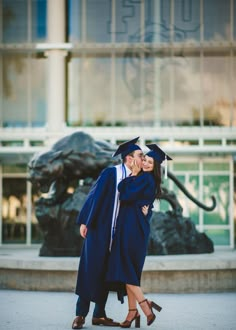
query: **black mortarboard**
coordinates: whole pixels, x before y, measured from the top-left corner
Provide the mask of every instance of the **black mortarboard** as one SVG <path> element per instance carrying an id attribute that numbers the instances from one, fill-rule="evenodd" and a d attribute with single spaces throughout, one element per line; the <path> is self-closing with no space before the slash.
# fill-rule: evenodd
<path id="1" fill-rule="evenodd" d="M 165 159 L 170 160 L 172 160 L 160 147 L 155 144 L 147 144 L 146 146 L 151 150 L 145 154 L 155 159 L 161 164 Z"/>
<path id="2" fill-rule="evenodd" d="M 133 139 L 125 142 L 119 145 L 119 146 L 115 152 L 112 156 L 114 157 L 120 154 L 121 154 L 122 159 L 123 159 L 129 154 L 136 150 L 141 150 L 141 148 L 136 144 L 139 138 L 140 137 L 137 137 Z"/>
<path id="3" fill-rule="evenodd" d="M 148 144 L 146 145 L 150 150 L 150 151 L 146 153 L 146 155 L 155 159 L 160 165 L 165 159 L 165 178 L 167 178 L 167 162 L 168 160 L 172 160 L 172 158 L 167 155 L 160 147 L 155 144 Z"/>

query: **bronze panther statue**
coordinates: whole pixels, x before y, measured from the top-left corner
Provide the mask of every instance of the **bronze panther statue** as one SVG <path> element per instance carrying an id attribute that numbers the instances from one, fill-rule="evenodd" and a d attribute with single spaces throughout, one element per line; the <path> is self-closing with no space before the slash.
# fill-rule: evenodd
<path id="1" fill-rule="evenodd" d="M 111 157 L 112 153 L 116 150 L 117 146 L 111 144 L 105 141 L 96 141 L 89 135 L 79 131 L 64 137 L 59 140 L 52 146 L 50 150 L 40 152 L 34 155 L 28 164 L 29 176 L 28 178 L 40 193 L 48 193 L 46 198 L 41 196 L 36 202 L 36 215 L 40 227 L 43 232 L 44 240 L 40 252 L 40 256 L 76 256 L 80 255 L 82 240 L 79 234 L 79 228 L 75 225 L 75 220 L 83 204 L 91 185 L 105 167 L 117 164 L 117 160 Z M 158 229 L 159 235 L 151 234 L 148 254 L 157 254 L 180 253 L 213 252 L 213 244 L 206 235 L 198 233 L 190 219 L 184 219 L 182 216 L 182 208 L 179 203 L 174 194 L 163 188 L 163 193 L 161 198 L 166 200 L 171 204 L 173 212 L 159 213 L 154 212 L 151 225 L 156 233 L 156 223 L 160 224 Z M 173 180 L 178 187 L 194 202 L 200 207 L 208 211 L 214 209 L 216 203 L 214 197 L 212 197 L 213 203 L 211 206 L 207 206 L 194 198 L 170 171 L 167 176 Z M 164 229 L 170 226 L 172 222 L 171 230 L 178 234 L 178 244 L 172 241 L 168 243 L 165 238 L 169 236 Z M 190 247 L 188 237 L 192 237 L 193 234 L 195 245 Z M 159 219 L 168 218 L 168 221 L 157 221 L 157 214 Z M 188 234 L 183 238 L 181 233 L 185 233 L 188 226 Z M 199 249 L 198 242 L 200 242 L 201 237 L 201 249 Z M 82 181 L 83 185 L 77 184 Z M 164 227 L 160 228 L 161 222 Z M 202 245 L 202 240 L 206 243 Z"/>

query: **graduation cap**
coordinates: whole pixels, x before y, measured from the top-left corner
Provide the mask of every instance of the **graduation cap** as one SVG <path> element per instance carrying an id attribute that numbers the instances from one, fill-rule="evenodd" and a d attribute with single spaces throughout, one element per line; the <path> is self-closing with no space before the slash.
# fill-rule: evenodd
<path id="1" fill-rule="evenodd" d="M 112 156 L 114 157 L 120 154 L 121 154 L 122 159 L 123 159 L 129 154 L 136 150 L 141 150 L 141 148 L 136 144 L 139 138 L 140 137 L 137 137 L 133 139 L 125 142 L 119 145 L 119 146 L 115 152 Z"/>
<path id="2" fill-rule="evenodd" d="M 153 158 L 161 164 L 165 159 L 165 178 L 167 178 L 167 162 L 168 160 L 172 160 L 172 158 L 165 153 L 160 147 L 155 144 L 149 144 L 145 145 L 150 149 L 150 151 L 146 153 L 146 155 Z"/>

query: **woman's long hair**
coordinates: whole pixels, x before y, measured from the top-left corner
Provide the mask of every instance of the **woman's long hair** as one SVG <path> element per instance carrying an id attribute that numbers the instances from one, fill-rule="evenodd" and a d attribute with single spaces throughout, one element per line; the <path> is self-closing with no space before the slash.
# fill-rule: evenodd
<path id="1" fill-rule="evenodd" d="M 162 191 L 161 190 L 161 167 L 158 161 L 153 158 L 154 162 L 154 166 L 153 173 L 156 184 L 156 198 L 159 199 L 161 195 Z"/>

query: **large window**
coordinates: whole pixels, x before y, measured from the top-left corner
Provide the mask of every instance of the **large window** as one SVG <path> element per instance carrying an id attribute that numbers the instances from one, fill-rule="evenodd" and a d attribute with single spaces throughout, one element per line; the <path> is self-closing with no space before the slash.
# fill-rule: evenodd
<path id="1" fill-rule="evenodd" d="M 233 67 L 235 67 L 236 57 L 232 58 L 229 53 L 227 54 L 214 54 L 212 55 L 204 54 L 203 61 L 202 80 L 203 112 L 204 110 L 203 118 L 204 116 L 205 125 L 215 126 L 213 125 L 222 126 L 236 126 L 236 118 L 233 114 L 235 113 L 236 99 L 233 89 L 236 88 L 236 80 L 232 75 Z"/>
<path id="2" fill-rule="evenodd" d="M 46 62 L 44 58 L 40 58 L 36 55 L 12 53 L 5 53 L 0 56 L 0 79 L 2 83 L 0 87 L 2 86 L 2 97 L 0 103 L 0 124 L 4 127 L 9 127 L 44 126 L 46 121 L 46 88 L 45 84 L 46 78 Z"/>
<path id="3" fill-rule="evenodd" d="M 207 212 L 197 206 L 194 202 L 187 198 L 183 192 L 174 184 L 169 179 L 168 182 L 169 189 L 174 191 L 183 209 L 183 216 L 192 220 L 199 231 L 204 232 L 212 239 L 215 245 L 220 246 L 233 246 L 233 238 L 230 233 L 232 232 L 233 224 L 233 214 L 231 211 L 233 208 L 233 189 L 231 185 L 233 178 L 232 164 L 230 159 L 224 161 L 221 159 L 204 157 L 204 159 L 196 159 L 196 160 L 189 158 L 187 162 L 181 162 L 181 160 L 175 160 L 172 165 L 172 170 L 179 180 L 191 194 L 193 196 L 198 200 L 209 206 L 212 204 L 211 197 L 213 195 L 216 199 L 216 207 L 213 211 Z M 166 211 L 166 205 L 161 203 L 161 210 Z"/>
<path id="4" fill-rule="evenodd" d="M 204 40 L 209 41 L 207 40 L 221 41 L 230 40 L 230 28 L 231 30 L 230 23 L 230 0 L 205 0 L 203 3 L 203 10 L 204 32 Z"/>
<path id="5" fill-rule="evenodd" d="M 2 0 L 0 3 L 0 13 L 3 15 L 0 18 L 0 23 L 2 20 L 2 24 L 0 27 L 2 30 L 0 34 L 1 42 L 6 43 L 21 43 L 42 41 L 46 39 L 46 0 Z"/>
<path id="6" fill-rule="evenodd" d="M 110 125 L 191 126 L 226 126 L 230 127 L 236 125 L 235 93 L 236 85 L 235 75 L 236 59 L 230 44 L 225 49 L 225 42 L 230 42 L 233 35 L 233 21 L 230 14 L 233 10 L 232 1 L 192 0 L 155 0 L 123 2 L 119 1 L 82 1 L 69 0 L 68 5 L 69 40 L 78 44 L 72 50 L 72 59 L 69 63 L 68 106 L 68 124 Z M 89 47 L 85 48 L 79 46 L 81 42 Z M 103 89 L 96 84 L 103 83 Z"/>
<path id="7" fill-rule="evenodd" d="M 68 116 L 67 120 L 69 125 L 81 125 L 86 126 L 95 125 L 99 126 L 105 124 L 110 126 L 112 122 L 111 113 L 111 58 L 107 57 L 93 57 L 89 56 L 79 57 L 71 57 L 69 64 L 69 83 L 70 87 L 69 92 L 69 97 Z"/>
<path id="8" fill-rule="evenodd" d="M 26 166 L 3 165 L 2 168 L 2 176 L 0 182 L 2 182 L 2 199 L 1 208 L 2 212 L 0 216 L 2 227 L 2 243 L 9 243 L 23 244 L 38 243 L 42 241 L 42 233 L 39 227 L 38 222 L 35 216 L 34 203 L 38 197 L 32 189 L 31 184 L 26 179 Z"/>
<path id="9" fill-rule="evenodd" d="M 131 50 L 127 48 L 123 53 L 123 56 L 106 53 L 102 56 L 98 56 L 86 54 L 80 57 L 73 56 L 69 63 L 69 89 L 68 124 L 95 125 L 147 125 L 154 126 L 158 125 L 177 126 L 226 126 L 230 127 L 236 125 L 235 107 L 236 101 L 235 97 L 236 81 L 232 73 L 235 67 L 236 58 L 228 53 L 220 55 L 196 52 L 195 56 L 191 56 L 184 50 L 181 55 L 156 54 L 152 49 Z"/>

